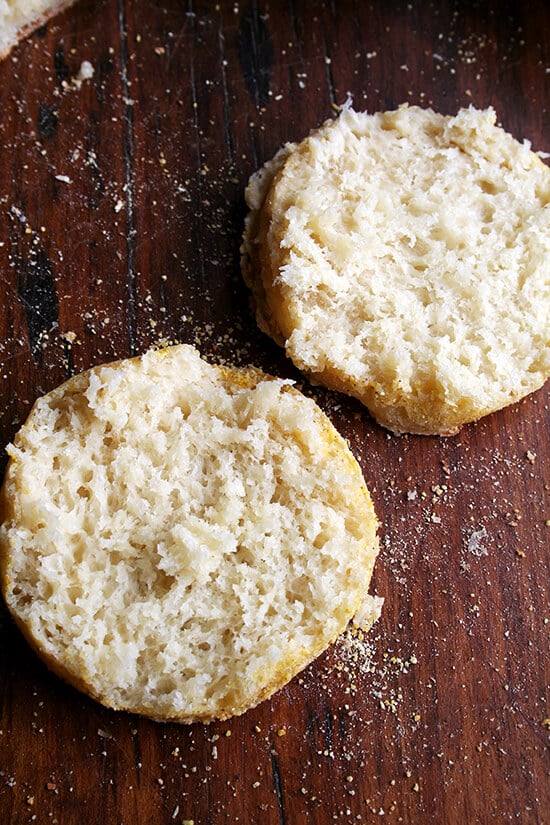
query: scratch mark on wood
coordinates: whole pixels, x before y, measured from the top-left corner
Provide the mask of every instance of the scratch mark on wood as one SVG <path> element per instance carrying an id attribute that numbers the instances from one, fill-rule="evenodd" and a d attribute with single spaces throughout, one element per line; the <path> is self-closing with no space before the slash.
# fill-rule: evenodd
<path id="1" fill-rule="evenodd" d="M 323 34 L 323 47 L 325 67 L 325 74 L 328 92 L 330 103 L 333 108 L 336 103 L 336 94 L 333 75 L 330 50 L 325 36 Z"/>
<path id="2" fill-rule="evenodd" d="M 100 153 L 100 132 L 99 123 L 100 119 L 95 111 L 90 111 L 86 128 L 85 138 L 86 154 L 88 161 L 88 166 L 90 181 L 93 185 L 90 188 L 90 193 L 88 197 L 89 208 L 94 211 L 99 209 L 105 195 L 106 188 L 97 159 Z"/>
<path id="3" fill-rule="evenodd" d="M 196 152 L 196 161 L 199 199 L 197 203 L 201 204 L 201 212 L 203 199 L 202 184 L 202 178 L 200 174 L 202 159 L 202 151 L 201 132 L 199 118 L 199 105 L 200 95 L 196 84 L 194 62 L 194 54 L 190 49 L 189 72 L 189 77 L 191 96 L 193 107 L 193 127 L 195 134 L 197 151 Z M 206 282 L 206 277 L 203 245 L 199 243 L 198 248 L 199 253 L 198 260 L 199 265 L 198 270 L 199 281 L 201 290 L 205 288 Z M 197 225 L 200 232 L 200 220 Z M 206 301 L 202 304 L 206 307 Z M 194 26 L 196 24 L 193 18 Z"/>
<path id="4" fill-rule="evenodd" d="M 282 784 L 278 760 L 276 753 L 273 749 L 271 752 L 271 763 L 277 802 L 280 825 L 285 825 L 285 817 L 282 790 Z"/>
<path id="5" fill-rule="evenodd" d="M 332 715 L 331 708 L 327 705 L 325 708 L 325 735 L 326 749 L 331 753 L 333 753 L 334 747 L 334 736 Z"/>
<path id="6" fill-rule="evenodd" d="M 128 301 L 128 334 L 130 355 L 137 354 L 137 290 L 135 266 L 135 233 L 134 176 L 134 133 L 133 110 L 130 100 L 130 85 L 128 79 L 128 67 L 129 63 L 127 29 L 123 0 L 118 0 L 118 11 L 120 46 L 121 74 L 121 81 L 124 110 L 123 156 L 124 160 L 125 182 L 124 189 L 126 201 L 126 239 L 127 261 Z"/>
<path id="7" fill-rule="evenodd" d="M 48 138 L 53 136 L 56 133 L 58 124 L 58 117 L 54 108 L 46 104 L 41 102 L 39 106 L 37 125 L 37 129 L 40 139 Z"/>
<path id="8" fill-rule="evenodd" d="M 18 275 L 17 292 L 18 298 L 25 311 L 26 323 L 31 353 L 35 363 L 39 362 L 43 347 L 49 333 L 58 326 L 59 320 L 58 298 L 52 264 L 45 252 L 38 242 L 38 238 L 34 233 L 22 235 L 18 233 L 12 244 L 12 258 Z M 19 219 L 15 225 L 17 230 L 20 225 L 26 233 L 26 222 L 21 221 L 21 214 L 18 209 L 16 215 Z"/>
<path id="9" fill-rule="evenodd" d="M 261 153 L 258 150 L 256 135 L 256 132 L 252 123 L 249 123 L 247 129 L 248 138 L 249 142 L 252 161 L 253 168 L 256 169 L 263 163 L 265 159 Z"/>
<path id="10" fill-rule="evenodd" d="M 296 9 L 295 8 L 294 0 L 289 0 L 289 3 L 290 27 L 291 30 L 296 36 L 297 30 Z"/>
<path id="11" fill-rule="evenodd" d="M 309 704 L 307 707 L 307 725 L 309 733 L 311 737 L 311 741 L 314 743 L 318 729 L 318 725 L 316 715 L 313 708 Z"/>
<path id="12" fill-rule="evenodd" d="M 239 61 L 247 89 L 252 98 L 257 106 L 264 106 L 268 103 L 273 67 L 274 52 L 272 38 L 265 22 L 257 7 L 253 5 L 246 9 L 242 17 L 237 35 L 237 46 Z"/>
<path id="13" fill-rule="evenodd" d="M 218 43 L 220 51 L 223 100 L 223 107 L 224 115 L 223 122 L 225 139 L 224 144 L 226 148 L 229 162 L 233 163 L 234 157 L 234 143 L 231 128 L 233 118 L 228 89 L 225 53 L 225 38 L 222 24 L 220 24 L 218 35 Z"/>
<path id="14" fill-rule="evenodd" d="M 133 734 L 134 757 L 136 782 L 139 788 L 141 782 L 141 772 L 142 762 L 141 745 L 139 733 L 137 728 Z"/>
<path id="15" fill-rule="evenodd" d="M 68 80 L 70 73 L 70 68 L 66 61 L 65 61 L 63 48 L 59 46 L 55 49 L 54 56 L 54 68 L 57 79 L 60 84 Z"/>

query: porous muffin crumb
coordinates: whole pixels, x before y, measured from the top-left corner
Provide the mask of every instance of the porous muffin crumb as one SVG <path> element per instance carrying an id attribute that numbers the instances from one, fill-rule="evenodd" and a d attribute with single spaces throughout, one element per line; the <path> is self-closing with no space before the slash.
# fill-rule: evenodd
<path id="1" fill-rule="evenodd" d="M 394 111 L 370 115 L 345 107 L 338 118 L 326 123 L 300 143 L 287 145 L 250 179 L 246 194 L 249 211 L 242 249 L 242 272 L 253 293 L 259 326 L 283 346 L 295 365 L 320 383 L 359 398 L 379 422 L 394 432 L 447 434 L 540 388 L 550 373 L 550 171 L 532 150 L 495 125 L 494 110 L 463 109 L 453 118 L 425 109 L 403 106 Z"/>
<path id="2" fill-rule="evenodd" d="M 332 642 L 356 615 L 369 625 L 380 606 L 367 593 L 378 545 L 374 509 L 359 468 L 348 447 L 318 406 L 287 383 L 256 370 L 211 366 L 192 347 L 180 345 L 94 369 L 73 378 L 38 401 L 8 451 L 11 457 L 2 492 L 3 525 L 0 530 L 0 569 L 5 599 L 19 626 L 48 664 L 64 678 L 105 704 L 163 720 L 208 721 L 240 713 L 272 694 Z"/>
<path id="3" fill-rule="evenodd" d="M 55 3 L 50 0 L 1 0 L 0 5 L 0 58 L 5 57 L 17 42 L 56 14 L 73 4 L 76 0 L 59 0 Z"/>

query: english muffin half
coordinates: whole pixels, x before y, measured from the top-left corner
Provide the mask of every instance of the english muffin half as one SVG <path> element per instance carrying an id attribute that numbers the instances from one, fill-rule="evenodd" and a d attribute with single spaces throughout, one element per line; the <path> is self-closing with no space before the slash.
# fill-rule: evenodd
<path id="1" fill-rule="evenodd" d="M 252 290 L 259 326 L 281 344 L 298 368 L 320 383 L 359 398 L 380 423 L 396 433 L 452 434 L 462 425 L 510 404 L 541 387 L 550 372 L 550 170 L 530 148 L 496 126 L 493 110 L 461 109 L 454 118 L 426 109 L 404 106 L 394 111 L 370 115 L 347 108 L 299 143 L 288 145 L 251 178 L 245 195 L 249 208 L 242 251 L 243 275 Z"/>
<path id="2" fill-rule="evenodd" d="M 242 713 L 276 691 L 321 652 L 344 630 L 353 617 L 367 625 L 374 619 L 380 603 L 367 594 L 378 546 L 376 515 L 361 472 L 346 443 L 317 405 L 287 383 L 255 370 L 208 365 L 191 346 L 181 345 L 86 371 L 39 399 L 9 449 L 10 458 L 1 496 L 0 569 L 4 598 L 19 627 L 48 665 L 70 683 L 106 705 L 165 720 L 205 722 Z"/>

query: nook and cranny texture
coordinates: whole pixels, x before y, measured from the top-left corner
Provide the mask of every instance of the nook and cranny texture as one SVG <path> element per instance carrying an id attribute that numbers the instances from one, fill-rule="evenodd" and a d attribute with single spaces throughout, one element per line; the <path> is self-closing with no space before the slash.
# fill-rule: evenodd
<path id="1" fill-rule="evenodd" d="M 371 115 L 344 108 L 337 119 L 327 122 L 300 143 L 287 145 L 250 179 L 246 194 L 249 211 L 242 248 L 242 274 L 252 290 L 259 326 L 283 346 L 297 367 L 320 383 L 359 398 L 381 424 L 398 433 L 451 434 L 462 425 L 505 406 L 540 388 L 550 373 L 550 170 L 532 150 L 495 125 L 494 110 L 462 109 L 452 118 L 427 109 L 403 106 L 394 111 Z"/>
<path id="2" fill-rule="evenodd" d="M 180 345 L 93 369 L 74 377 L 39 400 L 8 450 L 10 459 L 1 496 L 0 571 L 6 603 L 27 638 L 54 671 L 106 705 L 163 720 L 208 721 L 241 713 L 276 691 L 330 644 L 353 619 L 367 627 L 375 618 L 381 602 L 367 594 L 378 546 L 376 516 L 359 467 L 343 439 L 317 405 L 286 382 L 257 371 L 208 365 L 191 346 Z"/>

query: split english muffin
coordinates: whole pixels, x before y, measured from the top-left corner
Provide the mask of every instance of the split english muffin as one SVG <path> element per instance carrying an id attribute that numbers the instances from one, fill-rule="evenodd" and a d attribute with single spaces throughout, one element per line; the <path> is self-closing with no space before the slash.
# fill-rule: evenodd
<path id="1" fill-rule="evenodd" d="M 191 346 L 182 345 L 88 370 L 39 399 L 9 449 L 10 459 L 1 495 L 0 570 L 4 598 L 19 627 L 48 665 L 70 683 L 106 705 L 163 720 L 206 722 L 239 714 L 271 695 L 320 653 L 353 621 L 367 627 L 375 618 L 381 602 L 367 594 L 378 546 L 376 515 L 361 472 L 346 443 L 319 408 L 288 383 L 255 370 L 208 365 Z"/>
<path id="2" fill-rule="evenodd" d="M 242 249 L 243 277 L 252 290 L 258 324 L 284 348 L 297 367 L 318 382 L 362 400 L 377 421 L 396 433 L 453 434 L 463 425 L 514 402 L 541 387 L 550 373 L 550 171 L 531 149 L 495 125 L 493 110 L 463 109 L 453 118 L 425 109 L 404 106 L 394 111 L 371 115 L 344 108 L 337 119 L 327 122 L 300 143 L 287 145 L 250 179 L 246 194 L 249 209 Z"/>

